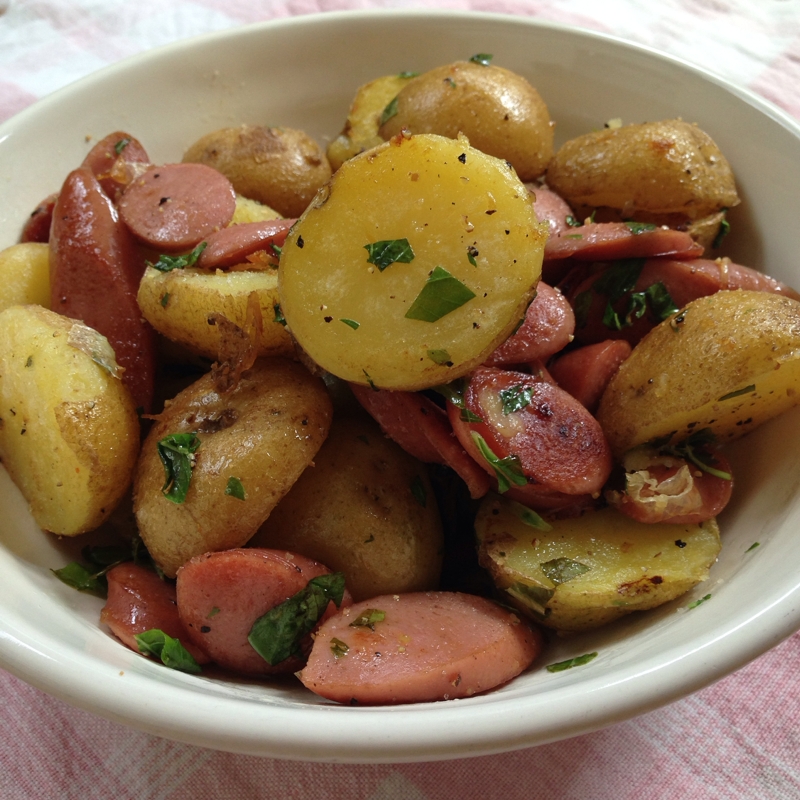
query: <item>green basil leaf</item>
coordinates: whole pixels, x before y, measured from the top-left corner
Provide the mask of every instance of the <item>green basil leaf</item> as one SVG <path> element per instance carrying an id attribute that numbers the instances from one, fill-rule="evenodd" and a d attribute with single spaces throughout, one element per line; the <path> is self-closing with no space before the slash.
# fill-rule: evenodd
<path id="1" fill-rule="evenodd" d="M 468 287 L 441 267 L 437 265 L 429 276 L 425 285 L 405 315 L 406 318 L 430 322 L 435 322 L 463 305 L 476 296 Z"/>
<path id="2" fill-rule="evenodd" d="M 162 488 L 162 494 L 172 502 L 179 504 L 184 502 L 190 485 L 195 453 L 202 443 L 194 432 L 169 435 L 157 443 L 157 450 L 165 470 L 165 482 Z"/>
<path id="3" fill-rule="evenodd" d="M 644 232 L 655 230 L 658 227 L 652 223 L 637 222 L 631 221 L 627 221 L 623 224 L 635 235 L 638 235 Z"/>
<path id="4" fill-rule="evenodd" d="M 718 248 L 723 240 L 729 233 L 731 228 L 730 224 L 725 217 L 720 224 L 717 234 L 712 243 L 712 249 Z"/>
<path id="5" fill-rule="evenodd" d="M 453 366 L 453 363 L 448 351 L 443 349 L 439 349 L 435 350 L 427 350 L 427 356 L 438 365 Z"/>
<path id="6" fill-rule="evenodd" d="M 144 655 L 151 655 L 160 660 L 166 667 L 193 674 L 201 673 L 201 669 L 194 658 L 178 640 L 157 629 L 153 629 L 134 635 L 140 652 Z"/>
<path id="7" fill-rule="evenodd" d="M 354 330 L 356 330 L 360 327 L 360 323 L 354 320 L 346 318 L 341 318 L 340 321 L 348 326 Z"/>
<path id="8" fill-rule="evenodd" d="M 224 494 L 243 501 L 246 499 L 245 491 L 241 481 L 232 475 L 228 480 Z"/>
<path id="9" fill-rule="evenodd" d="M 390 119 L 397 115 L 398 111 L 398 98 L 396 95 L 385 107 L 382 112 L 380 117 L 379 124 L 381 126 L 385 124 Z"/>
<path id="10" fill-rule="evenodd" d="M 409 71 L 405 70 L 398 73 L 398 77 L 404 79 L 409 79 L 415 77 L 417 77 L 420 73 L 416 71 Z"/>
<path id="11" fill-rule="evenodd" d="M 304 637 L 311 632 L 332 600 L 337 607 L 341 605 L 345 584 L 343 573 L 338 572 L 317 577 L 310 580 L 306 587 L 282 603 L 267 612 L 255 621 L 248 636 L 248 640 L 255 650 L 271 665 L 278 664 L 293 655 L 301 655 L 300 645 Z"/>
<path id="12" fill-rule="evenodd" d="M 519 581 L 506 589 L 506 592 L 539 616 L 543 618 L 549 615 L 550 611 L 547 605 L 554 594 L 556 590 L 532 586 L 520 582 Z"/>
<path id="13" fill-rule="evenodd" d="M 645 262 L 644 258 L 636 258 L 632 259 L 624 259 L 617 261 L 600 277 L 592 285 L 592 289 L 599 294 L 606 296 L 611 303 L 615 303 L 633 289 L 641 273 Z"/>
<path id="14" fill-rule="evenodd" d="M 522 410 L 531 403 L 534 391 L 534 387 L 519 384 L 508 389 L 499 390 L 499 394 L 501 401 L 503 414 L 506 415 Z"/>
<path id="15" fill-rule="evenodd" d="M 557 585 L 567 582 L 591 570 L 591 568 L 580 562 L 567 558 L 561 557 L 545 562 L 539 564 L 540 568 L 547 578 Z"/>
<path id="16" fill-rule="evenodd" d="M 504 501 L 517 518 L 525 524 L 529 526 L 545 532 L 552 530 L 552 526 L 547 522 L 537 513 L 523 504 L 513 500 L 505 499 Z"/>
<path id="17" fill-rule="evenodd" d="M 280 304 L 276 303 L 273 305 L 274 317 L 274 322 L 275 322 L 285 327 L 287 323 L 282 311 Z"/>
<path id="18" fill-rule="evenodd" d="M 188 254 L 173 256 L 162 254 L 155 263 L 148 262 L 148 266 L 150 266 L 161 272 L 168 272 L 177 269 L 182 269 L 193 266 L 207 246 L 207 242 L 201 242 Z"/>
<path id="19" fill-rule="evenodd" d="M 336 637 L 332 637 L 330 644 L 330 648 L 335 660 L 345 656 L 349 650 L 349 646 L 344 642 Z"/>
<path id="20" fill-rule="evenodd" d="M 522 471 L 519 459 L 516 455 L 506 457 L 501 459 L 493 453 L 483 437 L 473 430 L 471 436 L 482 455 L 494 470 L 498 483 L 498 492 L 502 494 L 510 489 L 512 484 L 516 486 L 523 486 L 527 484 L 527 480 Z"/>
<path id="21" fill-rule="evenodd" d="M 664 320 L 679 310 L 663 282 L 657 282 L 648 287 L 645 292 L 651 311 L 659 322 Z"/>
<path id="22" fill-rule="evenodd" d="M 400 239 L 383 240 L 368 244 L 364 246 L 368 253 L 367 262 L 377 266 L 381 272 L 394 263 L 409 263 L 414 260 L 415 255 L 409 241 L 405 238 Z"/>
<path id="23" fill-rule="evenodd" d="M 706 595 L 699 599 L 693 602 L 688 605 L 688 609 L 693 609 L 710 599 L 712 595 L 707 593 Z"/>
<path id="24" fill-rule="evenodd" d="M 367 608 L 353 621 L 350 623 L 350 627 L 367 627 L 373 630 L 376 623 L 383 621 L 386 615 L 384 611 L 372 608 Z"/>
<path id="25" fill-rule="evenodd" d="M 479 53 L 470 57 L 469 62 L 474 63 L 485 66 L 489 66 L 493 58 L 493 54 Z"/>
<path id="26" fill-rule="evenodd" d="M 736 397 L 755 392 L 756 388 L 756 384 L 751 384 L 743 388 L 726 394 L 720 397 L 717 401 L 723 401 L 735 398 Z"/>
<path id="27" fill-rule="evenodd" d="M 104 598 L 107 594 L 107 583 L 103 575 L 91 570 L 77 562 L 73 562 L 62 568 L 50 570 L 64 583 L 75 589 Z"/>
<path id="28" fill-rule="evenodd" d="M 472 245 L 467 247 L 467 252 L 468 260 L 470 264 L 477 267 L 477 261 L 476 259 L 479 254 L 477 248 Z"/>
<path id="29" fill-rule="evenodd" d="M 590 662 L 596 658 L 598 654 L 597 651 L 563 661 L 548 665 L 546 666 L 547 671 L 553 673 L 563 671 L 578 666 L 584 665 Z"/>
<path id="30" fill-rule="evenodd" d="M 117 141 L 114 146 L 114 150 L 116 155 L 120 155 L 125 148 L 130 144 L 131 140 L 128 136 Z"/>

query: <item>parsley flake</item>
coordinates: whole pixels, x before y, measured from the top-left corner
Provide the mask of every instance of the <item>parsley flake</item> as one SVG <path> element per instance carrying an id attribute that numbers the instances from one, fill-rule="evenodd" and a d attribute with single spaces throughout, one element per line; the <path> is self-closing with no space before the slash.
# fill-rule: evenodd
<path id="1" fill-rule="evenodd" d="M 446 366 L 453 366 L 453 363 L 447 350 L 441 349 L 436 349 L 434 350 L 428 350 L 427 355 L 435 364 Z"/>
<path id="2" fill-rule="evenodd" d="M 144 655 L 151 655 L 160 660 L 162 664 L 170 668 L 189 673 L 196 674 L 200 673 L 201 669 L 194 658 L 178 640 L 157 629 L 151 629 L 134 636 L 140 653 Z"/>
<path id="3" fill-rule="evenodd" d="M 489 66 L 493 58 L 493 54 L 479 53 L 470 57 L 469 62 L 477 64 L 484 66 Z"/>
<path id="4" fill-rule="evenodd" d="M 393 117 L 397 115 L 398 111 L 398 98 L 396 95 L 384 108 L 380 116 L 379 125 L 382 126 Z"/>
<path id="5" fill-rule="evenodd" d="M 349 646 L 344 642 L 336 637 L 332 637 L 330 644 L 330 648 L 335 660 L 345 656 L 349 650 Z"/>
<path id="6" fill-rule="evenodd" d="M 224 494 L 243 501 L 246 499 L 245 491 L 241 481 L 237 478 L 232 476 L 228 479 Z"/>
<path id="7" fill-rule="evenodd" d="M 169 500 L 177 504 L 184 503 L 190 484 L 195 455 L 201 443 L 195 432 L 170 434 L 157 443 L 157 451 L 165 470 L 165 482 L 162 488 L 162 494 Z"/>
<path id="8" fill-rule="evenodd" d="M 352 622 L 350 623 L 350 627 L 367 627 L 374 631 L 375 629 L 375 624 L 384 620 L 386 615 L 384 611 L 372 608 L 367 608 Z"/>
<path id="9" fill-rule="evenodd" d="M 175 269 L 183 269 L 189 267 L 194 266 L 207 245 L 205 241 L 198 244 L 190 253 L 176 256 L 172 256 L 165 254 L 160 255 L 158 259 L 155 263 L 147 262 L 149 267 L 150 266 L 161 272 L 169 272 Z"/>
<path id="10" fill-rule="evenodd" d="M 114 150 L 116 155 L 120 155 L 125 148 L 130 144 L 131 140 L 128 136 L 117 141 L 114 146 Z"/>
<path id="11" fill-rule="evenodd" d="M 381 272 L 394 263 L 409 263 L 414 259 L 415 255 L 407 238 L 378 241 L 364 246 L 368 253 L 367 262 L 376 265 Z"/>
<path id="12" fill-rule="evenodd" d="M 502 409 L 504 416 L 509 414 L 522 410 L 531 403 L 535 387 L 519 384 L 508 389 L 499 390 L 499 394 L 502 404 Z"/>
<path id="13" fill-rule="evenodd" d="M 711 598 L 712 594 L 706 594 L 706 595 L 695 601 L 689 604 L 687 608 L 691 610 L 697 607 L 703 603 Z"/>
<path id="14" fill-rule="evenodd" d="M 468 287 L 440 266 L 436 266 L 428 278 L 426 283 L 406 313 L 405 318 L 431 322 L 435 322 L 463 305 L 476 296 Z"/>
<path id="15" fill-rule="evenodd" d="M 726 394 L 719 398 L 717 402 L 732 399 L 736 397 L 755 392 L 756 388 L 755 384 L 751 384 L 743 388 Z"/>
<path id="16" fill-rule="evenodd" d="M 591 568 L 584 564 L 569 558 L 561 557 L 545 562 L 539 564 L 540 568 L 547 578 L 556 585 L 560 585 L 588 572 Z"/>
<path id="17" fill-rule="evenodd" d="M 498 484 L 498 492 L 502 494 L 510 489 L 512 484 L 516 486 L 523 486 L 527 484 L 527 480 L 521 468 L 519 457 L 515 455 L 507 456 L 502 459 L 495 455 L 484 439 L 479 433 L 472 431 L 471 436 L 481 454 L 494 470 Z"/>
<path id="18" fill-rule="evenodd" d="M 340 321 L 348 326 L 354 330 L 356 330 L 360 327 L 360 323 L 354 320 L 346 318 L 341 318 Z"/>
<path id="19" fill-rule="evenodd" d="M 596 658 L 598 654 L 597 652 L 593 652 L 552 664 L 546 666 L 547 671 L 553 673 L 563 671 L 577 666 L 581 666 L 587 664 Z"/>

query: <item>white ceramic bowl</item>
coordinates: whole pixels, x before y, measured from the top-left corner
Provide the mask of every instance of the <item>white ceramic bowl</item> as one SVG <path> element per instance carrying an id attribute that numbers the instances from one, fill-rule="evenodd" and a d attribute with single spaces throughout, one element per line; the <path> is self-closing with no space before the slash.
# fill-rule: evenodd
<path id="1" fill-rule="evenodd" d="M 36 529 L 18 492 L 0 468 L 0 664 L 32 684 L 73 704 L 158 735 L 220 749 L 278 757 L 346 761 L 410 761 L 478 755 L 529 746 L 585 732 L 660 706 L 712 682 L 770 648 L 800 627 L 800 497 L 800 413 L 792 413 L 760 429 L 730 452 L 738 476 L 734 501 L 721 519 L 725 546 L 708 582 L 680 601 L 553 647 L 534 669 L 495 692 L 465 700 L 391 708 L 350 708 L 325 704 L 299 686 L 194 677 L 168 670 L 127 650 L 98 626 L 100 601 L 64 586 L 49 572 L 72 558 L 80 544 L 60 541 Z M 744 202 L 731 216 L 730 256 L 800 286 L 793 201 L 800 182 L 800 127 L 768 103 L 684 63 L 605 36 L 517 18 L 462 13 L 413 11 L 328 14 L 284 20 L 189 40 L 127 60 L 54 94 L 0 127 L 0 246 L 13 243 L 27 214 L 84 158 L 88 140 L 121 128 L 139 137 L 155 161 L 177 161 L 186 146 L 206 131 L 244 121 L 304 128 L 324 143 L 339 132 L 355 89 L 370 78 L 406 69 L 423 70 L 480 52 L 494 53 L 496 64 L 521 72 L 541 91 L 556 121 L 559 141 L 595 128 L 614 116 L 629 122 L 681 116 L 709 132 L 733 164 Z M 586 666 L 551 675 L 541 665 L 595 650 L 600 655 Z M 711 599 L 690 611 L 689 602 L 710 592 Z"/>

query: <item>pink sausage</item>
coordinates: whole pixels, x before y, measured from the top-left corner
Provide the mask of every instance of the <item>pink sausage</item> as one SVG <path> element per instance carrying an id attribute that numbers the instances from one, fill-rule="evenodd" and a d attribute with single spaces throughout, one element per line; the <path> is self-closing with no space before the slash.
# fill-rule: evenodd
<path id="1" fill-rule="evenodd" d="M 272 245 L 282 247 L 289 230 L 296 220 L 290 219 L 278 219 L 262 222 L 254 222 L 232 225 L 210 234 L 206 240 L 206 245 L 197 262 L 197 266 L 204 269 L 213 269 L 230 267 L 244 262 L 248 256 L 258 251 L 268 249 Z"/>
<path id="2" fill-rule="evenodd" d="M 53 211 L 59 194 L 55 193 L 50 195 L 38 204 L 27 220 L 21 233 L 20 242 L 26 242 L 47 243 L 49 240 Z"/>
<path id="3" fill-rule="evenodd" d="M 269 610 L 285 601 L 306 587 L 308 580 L 331 572 L 327 567 L 303 556 L 286 552 L 259 548 L 248 548 L 209 553 L 193 558 L 179 569 L 177 575 L 177 598 L 179 615 L 192 641 L 204 649 L 215 663 L 236 673 L 258 676 L 291 673 L 302 667 L 303 660 L 293 656 L 272 666 L 249 643 L 248 636 L 255 621 Z M 327 613 L 335 613 L 335 605 L 330 603 Z M 351 602 L 348 595 L 342 604 Z M 310 648 L 310 637 L 306 644 Z"/>
<path id="4" fill-rule="evenodd" d="M 428 592 L 379 597 L 358 603 L 330 618 L 317 631 L 308 663 L 298 676 L 306 687 L 325 698 L 350 705 L 379 705 L 424 702 L 468 697 L 492 689 L 514 678 L 532 663 L 542 648 L 542 636 L 514 613 L 484 598 L 460 593 Z"/>
<path id="5" fill-rule="evenodd" d="M 688 233 L 663 227 L 641 230 L 622 222 L 590 223 L 549 239 L 545 246 L 544 261 L 570 258 L 589 261 L 662 256 L 671 256 L 679 258 L 694 258 L 703 254 L 702 246 L 694 242 Z"/>
<path id="6" fill-rule="evenodd" d="M 585 346 L 571 351 L 559 357 L 550 367 L 550 374 L 559 386 L 575 398 L 591 412 L 595 412 L 605 389 L 623 361 L 630 355 L 632 348 L 626 340 L 607 340 L 594 344 Z"/>
<path id="7" fill-rule="evenodd" d="M 546 187 L 528 183 L 526 187 L 534 198 L 534 210 L 538 220 L 548 224 L 550 238 L 574 229 L 567 221 L 567 218 L 572 216 L 573 212 L 568 203 L 558 194 Z"/>
<path id="8" fill-rule="evenodd" d="M 352 383 L 351 388 L 356 398 L 378 423 L 386 434 L 411 455 L 426 463 L 445 464 L 454 470 L 466 483 L 472 498 L 480 498 L 489 491 L 490 483 L 486 474 L 464 450 L 454 435 L 446 414 L 434 403 L 422 394 L 407 392 L 376 390 Z"/>
<path id="9" fill-rule="evenodd" d="M 127 646 L 136 652 L 140 652 L 134 635 L 153 629 L 158 629 L 173 638 L 178 639 L 200 665 L 211 661 L 202 649 L 190 641 L 186 630 L 178 615 L 175 585 L 159 578 L 154 571 L 127 561 L 113 568 L 107 573 L 108 587 L 108 597 L 100 616 L 100 621 L 108 626 L 115 635 Z"/>
<path id="10" fill-rule="evenodd" d="M 149 246 L 166 251 L 179 251 L 193 248 L 211 234 L 229 224 L 235 211 L 236 194 L 228 179 L 216 170 L 203 164 L 181 163 L 153 167 L 129 184 L 118 201 L 122 219 L 136 237 Z"/>
<path id="11" fill-rule="evenodd" d="M 519 329 L 494 351 L 485 362 L 487 365 L 520 364 L 532 361 L 545 361 L 553 355 L 561 350 L 572 340 L 575 324 L 575 317 L 569 302 L 561 293 L 544 282 L 539 282 L 536 297 L 528 307 L 525 318 Z"/>
<path id="12" fill-rule="evenodd" d="M 148 154 L 138 140 L 124 132 L 116 131 L 103 138 L 89 152 L 81 165 L 90 169 L 98 180 L 103 190 L 113 202 L 117 202 L 127 185 L 150 164 Z"/>

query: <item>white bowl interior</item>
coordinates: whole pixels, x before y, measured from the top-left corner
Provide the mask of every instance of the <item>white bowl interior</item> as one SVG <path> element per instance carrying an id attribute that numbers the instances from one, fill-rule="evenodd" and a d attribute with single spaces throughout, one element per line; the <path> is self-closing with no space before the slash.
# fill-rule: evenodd
<path id="1" fill-rule="evenodd" d="M 229 678 L 189 676 L 167 670 L 130 652 L 98 626 L 100 601 L 63 586 L 49 571 L 76 557 L 83 542 L 60 541 L 36 528 L 18 491 L 0 468 L 0 575 L 0 664 L 31 683 L 78 706 L 161 736 L 237 752 L 291 758 L 349 761 L 408 761 L 477 755 L 533 745 L 585 732 L 658 706 L 709 683 L 747 662 L 800 627 L 799 525 L 800 411 L 768 424 L 730 449 L 737 477 L 734 501 L 721 517 L 724 548 L 708 582 L 680 601 L 593 633 L 559 641 L 535 668 L 496 692 L 467 700 L 393 708 L 346 708 L 326 704 L 293 683 L 260 684 Z M 730 214 L 733 228 L 726 251 L 737 260 L 800 286 L 791 198 L 800 182 L 800 127 L 768 103 L 680 62 L 604 36 L 518 18 L 462 13 L 413 11 L 348 13 L 296 18 L 190 40 L 136 57 L 62 90 L 0 126 L 0 246 L 15 242 L 26 215 L 78 165 L 93 142 L 114 130 L 126 130 L 140 139 L 156 162 L 177 161 L 188 144 L 212 129 L 244 122 L 300 127 L 325 143 L 339 132 L 356 87 L 377 76 L 411 69 L 420 71 L 480 52 L 494 53 L 495 63 L 526 75 L 548 103 L 560 141 L 595 128 L 614 116 L 632 122 L 681 116 L 710 132 L 734 167 L 744 204 Z M 590 665 L 554 675 L 541 665 L 594 650 L 600 654 Z M 710 592 L 712 599 L 689 611 L 688 603 Z"/>

